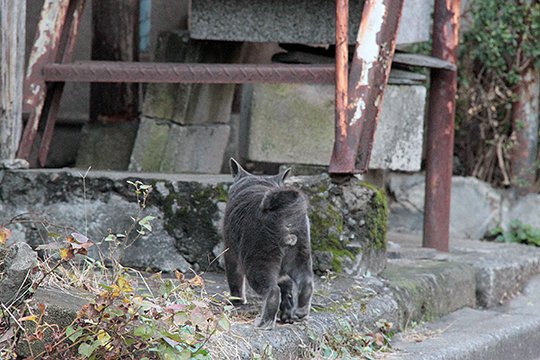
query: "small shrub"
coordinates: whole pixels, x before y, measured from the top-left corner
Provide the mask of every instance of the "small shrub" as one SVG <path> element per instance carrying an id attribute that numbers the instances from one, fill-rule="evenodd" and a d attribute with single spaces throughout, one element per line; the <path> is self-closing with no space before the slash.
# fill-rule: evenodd
<path id="1" fill-rule="evenodd" d="M 500 242 L 525 244 L 529 245 L 540 246 L 540 228 L 536 228 L 531 226 L 532 225 L 524 224 L 518 220 L 513 220 L 510 224 L 509 230 L 504 230 L 500 225 L 491 231 L 486 239 Z"/>
<path id="2" fill-rule="evenodd" d="M 459 49 L 458 94 L 456 113 L 455 155 L 461 160 L 455 170 L 459 175 L 473 176 L 497 186 L 508 186 L 512 185 L 511 156 L 516 139 L 513 133 L 512 114 L 512 104 L 516 101 L 515 87 L 521 80 L 521 72 L 529 66 L 536 65 L 536 71 L 540 70 L 540 4 L 536 1 L 510 0 L 503 2 L 496 0 L 471 0 L 463 16 L 469 20 L 470 28 L 463 34 Z"/>
<path id="3" fill-rule="evenodd" d="M 124 267 L 117 261 L 117 250 L 123 250 L 141 236 L 151 232 L 153 216 L 145 216 L 144 212 L 152 187 L 139 181 L 127 181 L 134 189 L 138 211 L 132 218 L 132 225 L 124 233 L 107 235 L 101 242 L 94 243 L 74 229 L 44 222 L 24 216 L 17 216 L 6 224 L 0 224 L 0 250 L 5 250 L 7 242 L 12 234 L 8 226 L 19 223 L 42 224 L 53 242 L 37 247 L 45 254 L 35 270 L 38 275 L 24 296 L 28 299 L 45 280 L 64 287 L 77 286 L 93 294 L 94 298 L 78 312 L 75 320 L 65 329 L 45 321 L 46 308 L 43 304 L 29 305 L 23 302 L 0 309 L 0 334 L 3 341 L 0 351 L 0 359 L 13 359 L 17 356 L 14 350 L 18 337 L 29 344 L 39 342 L 44 350 L 38 354 L 33 354 L 29 359 L 205 359 L 212 358 L 206 346 L 211 336 L 218 332 L 230 330 L 230 323 L 227 313 L 233 308 L 211 297 L 205 292 L 203 278 L 196 274 L 188 278 L 178 271 L 173 279 L 163 279 L 159 273 L 147 278 L 138 271 Z M 93 259 L 87 256 L 91 246 L 96 246 L 100 259 Z M 101 251 L 99 246 L 106 242 L 109 250 L 107 256 Z M 61 230 L 59 234 L 51 231 L 53 227 Z M 29 327 L 20 325 L 30 323 Z"/>

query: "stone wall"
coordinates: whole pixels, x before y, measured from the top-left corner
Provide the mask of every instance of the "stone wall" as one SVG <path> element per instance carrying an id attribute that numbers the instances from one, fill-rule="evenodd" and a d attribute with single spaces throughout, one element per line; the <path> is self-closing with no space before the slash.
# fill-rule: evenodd
<path id="1" fill-rule="evenodd" d="M 35 247 L 45 242 L 55 241 L 52 233 L 64 234 L 74 231 L 87 235 L 92 242 L 99 243 L 102 251 L 120 260 L 122 264 L 135 268 L 168 271 L 193 269 L 197 271 L 213 270 L 222 265 L 221 223 L 227 199 L 228 186 L 233 180 L 228 176 L 182 175 L 111 173 L 90 173 L 83 179 L 83 175 L 75 171 L 63 172 L 42 171 L 0 171 L 0 224 L 22 213 L 25 225 L 18 223 L 11 226 L 14 233 L 11 241 L 23 241 Z M 326 175 L 290 178 L 290 183 L 306 192 L 310 200 L 309 216 L 312 224 L 312 239 L 314 258 L 314 268 L 317 273 L 324 273 L 328 270 L 345 272 L 350 274 L 379 273 L 385 266 L 387 211 L 385 193 L 356 179 L 345 185 L 334 185 Z M 153 216 L 151 233 L 138 237 L 132 232 L 128 241 L 131 245 L 124 250 L 115 250 L 102 241 L 107 235 L 125 233 L 133 224 L 132 218 L 139 215 L 134 189 L 126 180 L 138 180 L 154 186 L 143 214 Z M 97 247 L 92 247 L 91 256 L 98 256 Z M 70 229 L 59 228 L 54 225 L 66 226 Z"/>

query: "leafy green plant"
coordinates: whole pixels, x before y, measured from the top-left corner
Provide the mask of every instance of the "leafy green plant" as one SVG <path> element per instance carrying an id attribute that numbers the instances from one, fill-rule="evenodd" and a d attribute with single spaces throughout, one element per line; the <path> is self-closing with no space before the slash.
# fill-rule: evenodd
<path id="1" fill-rule="evenodd" d="M 518 220 L 513 220 L 510 224 L 509 230 L 504 230 L 500 225 L 491 231 L 487 238 L 494 241 L 510 243 L 517 243 L 538 246 L 540 246 L 540 228 L 535 228 L 528 224 L 524 224 Z"/>
<path id="2" fill-rule="evenodd" d="M 228 330 L 230 324 L 226 315 L 212 306 L 212 302 L 200 295 L 201 288 L 204 284 L 202 278 L 196 275 L 190 279 L 185 278 L 179 272 L 176 279 L 160 280 L 161 285 L 156 296 L 145 294 L 140 295 L 135 291 L 127 271 L 123 276 L 118 276 L 111 285 L 102 285 L 104 290 L 95 299 L 80 310 L 74 322 L 65 329 L 53 329 L 53 341 L 45 345 L 45 351 L 34 356 L 35 359 L 167 359 L 208 359 L 210 355 L 204 345 L 215 332 Z M 45 341 L 44 329 L 50 329 L 50 325 L 42 322 L 43 317 L 33 315 L 29 320 L 36 322 L 36 330 L 33 334 L 35 341 Z"/>
<path id="3" fill-rule="evenodd" d="M 163 279 L 159 273 L 147 278 L 136 270 L 123 267 L 118 261 L 114 250 L 126 248 L 140 237 L 152 231 L 152 217 L 144 213 L 152 187 L 139 181 L 128 181 L 133 188 L 137 201 L 137 212 L 132 218 L 132 225 L 124 233 L 107 235 L 101 242 L 94 243 L 74 229 L 41 222 L 52 242 L 38 247 L 45 254 L 35 270 L 42 275 L 36 277 L 28 291 L 29 296 L 47 279 L 52 279 L 59 285 L 65 287 L 76 285 L 93 294 L 94 298 L 78 312 L 75 320 L 66 329 L 45 321 L 46 307 L 42 304 L 13 306 L 0 312 L 0 330 L 6 339 L 13 339 L 12 345 L 1 348 L 0 356 L 7 359 L 15 358 L 15 339 L 20 338 L 29 344 L 39 343 L 44 350 L 38 354 L 32 353 L 30 359 L 204 359 L 212 358 L 206 345 L 212 335 L 230 329 L 228 312 L 233 308 L 211 297 L 205 292 L 203 278 L 196 274 L 188 277 L 178 271 L 172 279 Z M 39 220 L 18 216 L 0 227 L 0 249 L 4 248 L 12 234 L 10 226 L 17 223 L 39 224 Z M 93 259 L 87 256 L 91 246 L 96 246 L 100 259 Z M 100 248 L 106 242 L 109 250 L 106 254 Z M 61 229 L 60 234 L 49 230 L 56 227 Z M 32 326 L 24 326 L 25 322 Z"/>

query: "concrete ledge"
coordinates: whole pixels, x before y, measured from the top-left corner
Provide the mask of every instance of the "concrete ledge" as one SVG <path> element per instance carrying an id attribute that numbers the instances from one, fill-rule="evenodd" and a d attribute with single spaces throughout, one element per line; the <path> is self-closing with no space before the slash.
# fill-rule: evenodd
<path id="1" fill-rule="evenodd" d="M 421 249 L 421 237 L 417 235 L 394 233 L 389 233 L 389 257 L 403 258 L 420 262 L 426 259 L 442 261 L 472 268 L 475 276 L 476 306 L 488 308 L 504 303 L 519 293 L 530 278 L 540 273 L 540 248 L 525 245 L 489 242 L 487 241 L 450 239 L 450 253 L 440 253 L 430 249 Z"/>
<path id="2" fill-rule="evenodd" d="M 511 301 L 508 305 L 490 310 L 476 310 L 468 308 L 462 309 L 420 329 L 414 329 L 400 334 L 394 343 L 397 352 L 387 359 L 435 360 L 455 359 L 472 360 L 517 360 L 538 359 L 539 354 L 538 345 L 540 341 L 540 316 L 537 310 L 540 305 L 540 277 L 535 277 L 525 289 L 525 294 Z"/>
<path id="3" fill-rule="evenodd" d="M 475 290 L 476 282 L 474 269 L 470 265 L 448 262 L 441 262 L 426 260 L 390 260 L 381 276 L 389 281 L 390 287 L 399 305 L 400 312 L 399 321 L 399 328 L 404 330 L 414 322 L 431 321 L 466 306 L 474 307 L 476 302 Z"/>
<path id="4" fill-rule="evenodd" d="M 526 269 L 528 264 L 535 261 L 539 250 L 516 245 L 453 240 L 455 244 L 450 255 L 418 247 L 418 237 L 392 233 L 389 237 L 391 243 L 387 268 L 381 275 L 387 279 L 371 276 L 357 277 L 338 275 L 331 279 L 317 278 L 311 316 L 307 321 L 290 325 L 279 325 L 272 331 L 255 331 L 251 323 L 260 306 L 260 298 L 248 291 L 248 305 L 239 309 L 240 318 L 235 318 L 231 331 L 213 338 L 210 343 L 211 349 L 222 358 L 250 359 L 270 348 L 275 359 L 298 358 L 306 347 L 314 345 L 327 334 L 335 334 L 342 330 L 344 321 L 351 325 L 359 332 L 368 332 L 375 329 L 376 322 L 383 319 L 393 323 L 403 331 L 393 341 L 394 353 L 384 355 L 389 359 L 494 359 L 513 359 L 517 360 L 538 359 L 537 345 L 540 340 L 540 315 L 537 310 L 540 305 L 540 275 L 533 278 L 527 286 L 518 288 L 524 294 L 509 301 L 503 306 L 497 305 L 487 310 L 475 309 L 475 293 L 479 300 L 484 295 L 477 289 L 507 289 L 507 294 L 513 294 L 517 280 L 494 277 L 489 279 L 477 276 L 478 272 L 504 266 Z M 227 289 L 224 273 L 205 273 L 208 294 L 223 294 Z M 535 274 L 535 267 L 520 275 L 519 284 L 523 285 Z M 480 268 L 468 263 L 473 257 L 483 264 Z M 76 312 L 75 305 L 63 306 L 61 298 L 59 307 Z M 420 326 L 414 327 L 412 321 L 419 322 Z M 43 296 L 35 301 L 43 302 Z"/>
<path id="5" fill-rule="evenodd" d="M 335 2 L 326 0 L 267 1 L 269 0 L 196 0 L 191 2 L 190 25 L 190 33 L 193 38 L 240 41 L 294 43 L 319 44 L 335 44 Z M 408 26 L 400 26 L 397 39 L 397 44 L 421 42 L 429 39 L 431 28 L 431 22 L 432 2 L 423 1 L 405 0 L 401 23 Z M 362 11 L 363 1 L 350 2 L 349 43 L 354 44 Z"/>

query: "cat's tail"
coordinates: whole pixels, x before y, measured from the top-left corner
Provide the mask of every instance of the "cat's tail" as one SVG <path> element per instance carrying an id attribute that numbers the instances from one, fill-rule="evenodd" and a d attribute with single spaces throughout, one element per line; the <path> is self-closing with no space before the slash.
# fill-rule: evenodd
<path id="1" fill-rule="evenodd" d="M 300 191 L 290 188 L 276 188 L 266 192 L 261 202 L 260 206 L 261 210 L 265 211 L 293 210 L 297 207 L 299 211 L 306 206 L 306 200 L 304 195 Z"/>

